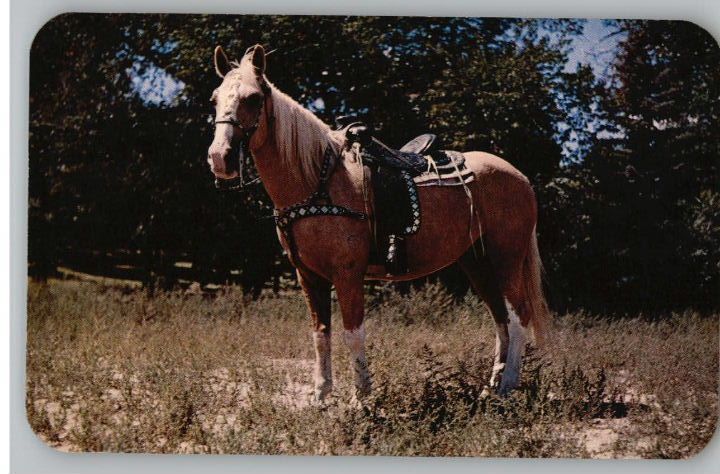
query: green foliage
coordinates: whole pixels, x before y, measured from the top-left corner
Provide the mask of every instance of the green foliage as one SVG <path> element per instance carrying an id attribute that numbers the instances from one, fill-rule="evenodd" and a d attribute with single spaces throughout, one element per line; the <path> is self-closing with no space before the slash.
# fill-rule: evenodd
<path id="1" fill-rule="evenodd" d="M 608 308 L 628 312 L 686 306 L 717 307 L 718 269 L 717 188 L 719 65 L 717 44 L 702 30 L 686 22 L 610 22 L 624 37 L 609 80 L 598 81 L 588 65 L 571 72 L 564 69 L 571 39 L 583 29 L 583 21 L 465 18 L 66 14 L 52 20 L 39 31 L 31 50 L 30 105 L 29 261 L 31 274 L 46 278 L 59 265 L 80 265 L 73 255 L 85 251 L 86 267 L 101 255 L 130 255 L 148 288 L 174 286 L 179 278 L 175 262 L 190 262 L 196 280 L 222 283 L 233 278 L 257 296 L 264 285 L 291 270 L 278 245 L 270 215 L 271 204 L 260 186 L 242 196 L 215 191 L 204 157 L 212 135 L 209 98 L 218 81 L 212 66 L 212 49 L 219 43 L 236 58 L 250 45 L 261 42 L 274 51 L 268 58 L 268 76 L 277 86 L 304 105 L 318 108 L 316 113 L 329 124 L 339 114 L 358 113 L 386 143 L 399 144 L 418 133 L 434 131 L 448 148 L 483 150 L 500 154 L 532 179 L 540 202 L 540 248 L 548 270 L 548 288 L 555 308 Z M 160 70 L 185 84 L 179 96 L 154 103 L 136 91 L 133 79 L 151 77 Z M 462 293 L 450 268 L 440 279 Z M 574 143 L 563 152 L 562 143 Z"/>
<path id="2" fill-rule="evenodd" d="M 550 252 L 556 258 L 552 271 L 559 275 L 572 268 L 583 267 L 583 272 L 570 271 L 558 280 L 567 282 L 562 289 L 563 298 L 582 299 L 577 303 L 600 310 L 611 300 L 621 301 L 627 311 L 693 307 L 702 308 L 717 307 L 720 282 L 717 231 L 718 221 L 715 196 L 718 185 L 718 158 L 720 154 L 720 128 L 718 124 L 720 88 L 720 50 L 717 43 L 707 32 L 688 22 L 627 21 L 617 24 L 618 31 L 628 34 L 620 46 L 611 83 L 598 85 L 605 91 L 598 113 L 602 119 L 597 141 L 583 162 L 566 170 L 570 177 L 559 201 L 550 195 L 540 199 L 544 217 L 555 223 L 564 219 L 567 233 Z M 564 207 L 572 202 L 577 211 Z M 558 203 L 564 206 L 556 216 Z M 563 248 L 570 251 L 565 256 L 560 253 Z"/>

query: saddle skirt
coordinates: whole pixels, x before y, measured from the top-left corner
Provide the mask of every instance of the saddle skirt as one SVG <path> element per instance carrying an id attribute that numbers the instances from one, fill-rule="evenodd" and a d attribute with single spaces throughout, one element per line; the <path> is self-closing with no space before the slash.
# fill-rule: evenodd
<path id="1" fill-rule="evenodd" d="M 465 157 L 460 151 L 440 150 L 434 147 L 436 137 L 432 134 L 420 135 L 399 149 L 393 149 L 372 136 L 367 126 L 357 121 L 344 126 L 350 142 L 359 144 L 363 163 L 370 168 L 374 199 L 375 248 L 371 253 L 371 261 L 378 263 L 383 259 L 388 274 L 403 274 L 407 272 L 404 238 L 418 232 L 421 224 L 421 209 L 417 187 L 443 186 L 464 186 L 474 180 L 474 173 L 465 166 Z"/>
<path id="2" fill-rule="evenodd" d="M 352 122 L 346 129 L 350 139 L 359 143 L 362 149 L 363 161 L 369 164 L 408 172 L 418 186 L 461 186 L 473 181 L 475 175 L 465 167 L 465 158 L 461 152 L 446 150 L 438 150 L 433 146 L 436 138 L 434 134 L 423 134 L 413 139 L 399 149 L 393 149 L 371 135 L 367 127 L 359 122 Z"/>
<path id="3" fill-rule="evenodd" d="M 465 158 L 461 152 L 444 150 L 437 152 L 447 159 L 438 162 L 433 155 L 427 155 L 424 157 L 427 162 L 427 170 L 423 173 L 412 178 L 418 187 L 436 186 L 460 186 L 468 184 L 474 180 L 474 173 L 465 166 Z"/>

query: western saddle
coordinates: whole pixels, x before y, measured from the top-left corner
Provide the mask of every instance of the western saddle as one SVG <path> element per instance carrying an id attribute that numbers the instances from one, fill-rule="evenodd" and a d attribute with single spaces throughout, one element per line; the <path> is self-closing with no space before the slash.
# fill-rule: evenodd
<path id="1" fill-rule="evenodd" d="M 464 156 L 460 153 L 440 150 L 437 144 L 436 135 L 429 133 L 422 134 L 411 140 L 399 149 L 389 147 L 373 136 L 369 127 L 361 122 L 349 120 L 347 116 L 337 119 L 338 130 L 344 130 L 350 143 L 358 143 L 361 149 L 363 163 L 371 169 L 374 200 L 376 235 L 376 247 L 373 254 L 376 261 L 384 253 L 384 263 L 388 274 L 400 275 L 408 272 L 407 261 L 404 241 L 406 236 L 414 234 L 420 227 L 420 204 L 414 178 L 427 173 L 434 172 L 438 178 L 457 172 L 464 167 Z"/>
<path id="2" fill-rule="evenodd" d="M 440 150 L 437 144 L 436 135 L 431 133 L 422 134 L 409 141 L 399 149 L 394 149 L 386 145 L 372 135 L 369 128 L 361 122 L 353 122 L 344 127 L 349 141 L 359 143 L 362 148 L 364 158 L 369 161 L 393 168 L 405 170 L 416 176 L 428 171 L 428 163 L 427 156 L 432 156 L 435 164 L 439 169 L 452 164 L 453 156 Z"/>

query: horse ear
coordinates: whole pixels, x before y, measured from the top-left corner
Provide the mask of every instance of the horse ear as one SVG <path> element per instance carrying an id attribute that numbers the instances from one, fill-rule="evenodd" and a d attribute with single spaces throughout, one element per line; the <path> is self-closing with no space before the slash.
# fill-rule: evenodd
<path id="1" fill-rule="evenodd" d="M 265 54 L 265 50 L 260 44 L 256 44 L 253 49 L 251 61 L 255 69 L 255 72 L 258 78 L 262 78 L 264 74 L 266 65 Z"/>
<path id="2" fill-rule="evenodd" d="M 220 78 L 224 78 L 224 77 L 232 68 L 228 59 L 226 55 L 221 46 L 217 46 L 214 51 L 214 63 L 216 72 Z"/>

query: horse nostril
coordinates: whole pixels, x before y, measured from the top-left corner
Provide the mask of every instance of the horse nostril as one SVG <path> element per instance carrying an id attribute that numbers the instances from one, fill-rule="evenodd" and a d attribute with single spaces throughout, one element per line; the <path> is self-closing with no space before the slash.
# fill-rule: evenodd
<path id="1" fill-rule="evenodd" d="M 222 172 L 225 167 L 225 160 L 223 154 L 218 152 L 213 151 L 208 154 L 207 161 L 213 171 L 218 171 Z"/>
<path id="2" fill-rule="evenodd" d="M 217 176 L 231 174 L 237 170 L 237 165 L 233 162 L 232 157 L 234 153 L 233 143 L 223 140 L 219 140 L 219 141 L 212 143 L 208 150 L 208 156 L 207 161 L 211 171 Z"/>

